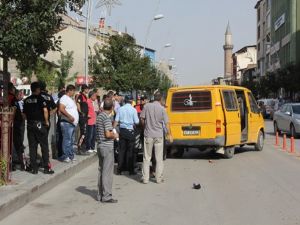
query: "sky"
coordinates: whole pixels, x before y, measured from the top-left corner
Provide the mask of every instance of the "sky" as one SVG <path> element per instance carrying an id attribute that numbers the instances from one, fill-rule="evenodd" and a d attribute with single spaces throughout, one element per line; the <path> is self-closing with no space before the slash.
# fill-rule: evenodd
<path id="1" fill-rule="evenodd" d="M 153 17 L 158 14 L 163 14 L 165 18 L 153 22 L 148 36 L 147 47 L 152 48 L 156 50 L 156 61 L 163 60 L 167 61 L 171 58 L 175 58 L 174 62 L 169 62 L 175 65 L 174 73 L 177 73 L 177 81 L 179 85 L 186 85 L 209 84 L 213 78 L 224 75 L 224 53 L 223 49 L 224 41 L 224 35 L 228 21 L 229 21 L 233 36 L 234 52 L 247 45 L 256 45 L 256 10 L 253 8 L 258 0 L 218 0 L 218 1 L 206 0 L 119 0 L 123 5 L 113 7 L 110 14 L 106 13 L 106 25 L 110 25 L 115 29 L 124 32 L 127 28 L 127 32 L 135 37 L 138 44 L 144 45 L 146 37 L 147 29 Z M 94 8 L 99 0 L 93 0 L 93 6 L 92 21 L 96 24 L 105 13 L 105 8 Z M 171 47 L 165 49 L 164 46 L 170 42 Z"/>

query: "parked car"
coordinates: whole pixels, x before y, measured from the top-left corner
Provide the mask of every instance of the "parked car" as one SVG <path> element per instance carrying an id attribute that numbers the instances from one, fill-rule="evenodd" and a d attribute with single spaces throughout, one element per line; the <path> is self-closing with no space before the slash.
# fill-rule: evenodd
<path id="1" fill-rule="evenodd" d="M 169 90 L 166 103 L 171 132 L 173 137 L 173 142 L 166 144 L 172 148 L 176 148 L 179 153 L 184 154 L 184 149 L 190 147 L 197 148 L 201 151 L 207 151 L 208 149 L 223 154 L 225 158 L 231 158 L 233 157 L 236 146 L 242 146 L 247 144 L 255 146 L 254 149 L 260 152 L 263 148 L 264 142 L 264 133 L 265 133 L 263 117 L 254 97 L 249 89 L 240 87 L 219 85 L 213 86 L 174 87 Z"/>
<path id="2" fill-rule="evenodd" d="M 289 134 L 294 137 L 298 136 L 300 133 L 300 103 L 287 103 L 282 106 L 279 110 L 274 113 L 274 117 L 273 121 L 274 127 L 274 133 L 278 132 L 279 133 L 284 132 Z"/>
<path id="3" fill-rule="evenodd" d="M 278 100 L 276 99 L 259 99 L 257 102 L 259 106 L 261 109 L 262 113 L 264 117 L 264 118 L 268 118 L 272 119 L 273 118 L 274 110 L 275 112 L 278 108 Z"/>

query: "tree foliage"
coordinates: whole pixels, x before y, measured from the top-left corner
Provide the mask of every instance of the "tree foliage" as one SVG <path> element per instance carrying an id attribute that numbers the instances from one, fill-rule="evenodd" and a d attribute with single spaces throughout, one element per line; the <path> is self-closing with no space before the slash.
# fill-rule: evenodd
<path id="1" fill-rule="evenodd" d="M 40 55 L 46 54 L 50 50 L 60 50 L 60 46 L 61 40 L 55 38 L 54 34 L 59 30 L 62 20 L 62 14 L 66 13 L 66 7 L 69 5 L 73 11 L 75 6 L 80 7 L 84 2 L 84 0 L 55 0 L 51 1 L 39 0 L 1 0 L 0 7 L 0 48 L 1 56 L 7 60 L 12 59 L 17 60 L 19 68 L 23 70 L 34 67 Z"/>
<path id="2" fill-rule="evenodd" d="M 68 79 L 70 72 L 71 67 L 72 69 L 73 63 L 73 51 L 67 51 L 66 54 L 61 53 L 60 60 L 58 60 L 58 63 L 60 68 L 58 72 L 57 85 L 59 87 L 64 86 L 66 82 L 70 81 L 70 79 L 74 79 L 74 77 L 76 74 L 75 75 Z"/>
<path id="3" fill-rule="evenodd" d="M 37 62 L 35 69 L 34 67 L 34 72 L 38 80 L 41 81 L 45 82 L 47 85 L 48 89 L 52 89 L 53 90 L 56 86 L 58 78 L 58 74 L 56 70 L 50 65 L 46 63 L 43 59 L 39 58 Z"/>
<path id="4" fill-rule="evenodd" d="M 300 79 L 300 64 L 297 65 L 293 64 L 288 65 L 278 69 L 273 72 L 267 72 L 265 76 L 258 78 L 260 79 L 249 81 L 243 82 L 242 85 L 248 88 L 253 91 L 256 96 L 263 97 L 276 97 L 279 90 L 282 88 L 285 90 L 288 95 L 285 97 L 293 98 L 295 93 L 300 92 L 300 85 L 299 87 Z"/>
<path id="5" fill-rule="evenodd" d="M 103 87 L 108 90 L 111 89 L 118 91 L 126 91 L 141 90 L 151 92 L 159 88 L 161 79 L 160 74 L 155 67 L 149 58 L 141 56 L 140 48 L 136 44 L 134 39 L 130 36 L 125 34 L 126 35 L 119 36 L 121 35 L 111 36 L 107 45 L 103 46 L 95 46 L 95 54 L 90 61 L 90 71 L 94 74 L 95 81 L 98 85 Z"/>

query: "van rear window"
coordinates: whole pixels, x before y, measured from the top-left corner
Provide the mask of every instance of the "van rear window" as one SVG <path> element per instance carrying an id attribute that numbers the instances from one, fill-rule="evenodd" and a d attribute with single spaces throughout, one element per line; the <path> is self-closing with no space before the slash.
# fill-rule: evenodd
<path id="1" fill-rule="evenodd" d="M 212 107 L 212 101 L 211 92 L 209 91 L 189 91 L 185 92 L 181 92 L 173 93 L 172 100 L 172 111 L 187 111 L 206 110 L 210 110 Z"/>

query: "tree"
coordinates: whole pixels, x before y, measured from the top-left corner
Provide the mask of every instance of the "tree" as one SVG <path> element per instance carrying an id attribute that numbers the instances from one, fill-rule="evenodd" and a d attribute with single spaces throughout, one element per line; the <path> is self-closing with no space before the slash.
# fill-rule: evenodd
<path id="1" fill-rule="evenodd" d="M 39 57 L 46 54 L 50 50 L 60 50 L 60 38 L 56 39 L 54 35 L 60 28 L 62 20 L 61 16 L 67 12 L 67 5 L 72 10 L 83 5 L 84 0 L 54 0 L 52 1 L 36 0 L 29 1 L 25 0 L 1 0 L 0 7 L 0 55 L 3 59 L 4 85 L 4 105 L 7 105 L 7 84 L 9 80 L 8 68 L 7 64 L 9 59 L 14 59 L 18 62 L 18 66 L 22 71 L 34 68 Z"/>
<path id="2" fill-rule="evenodd" d="M 48 89 L 52 89 L 53 90 L 56 86 L 58 78 L 58 73 L 52 66 L 48 65 L 40 58 L 37 62 L 35 69 L 34 67 L 34 72 L 38 80 L 41 81 L 45 82 L 47 85 Z"/>
<path id="3" fill-rule="evenodd" d="M 90 71 L 94 74 L 95 81 L 98 85 L 102 86 L 107 90 L 112 89 L 118 91 L 148 90 L 156 90 L 159 84 L 159 79 L 155 68 L 148 57 L 141 57 L 140 48 L 136 44 L 134 38 L 126 34 L 124 35 L 119 35 L 111 36 L 107 45 L 101 47 L 97 46 L 94 47 L 95 51 L 95 55 L 90 59 Z"/>
<path id="4" fill-rule="evenodd" d="M 60 40 L 55 38 L 54 34 L 59 30 L 62 20 L 61 15 L 67 12 L 66 6 L 69 5 L 71 10 L 81 6 L 84 2 L 84 0 L 55 0 L 51 1 L 39 0 L 1 0 L 0 5 L 0 57 L 3 58 L 3 103 L 5 112 L 2 117 L 2 124 L 1 128 L 2 138 L 2 149 L 5 151 L 0 155 L 0 159 L 8 159 L 9 151 L 9 123 L 10 119 L 8 113 L 10 110 L 8 103 L 8 83 L 10 79 L 10 76 L 8 72 L 8 60 L 14 59 L 18 62 L 18 66 L 21 71 L 34 68 L 40 55 L 44 55 L 50 50 L 59 50 Z"/>
<path id="5" fill-rule="evenodd" d="M 166 96 L 167 92 L 169 89 L 170 88 L 172 87 L 172 82 L 167 75 L 163 74 L 161 74 L 160 79 L 159 89 L 161 93 L 165 96 Z"/>
<path id="6" fill-rule="evenodd" d="M 67 51 L 66 54 L 61 53 L 60 60 L 58 60 L 58 62 L 60 66 L 60 68 L 58 72 L 57 86 L 60 87 L 64 85 L 65 85 L 65 83 L 69 81 L 68 77 L 71 69 L 73 65 L 73 51 Z M 76 74 L 73 74 L 75 75 L 71 78 L 69 79 L 74 79 L 74 78 Z"/>

